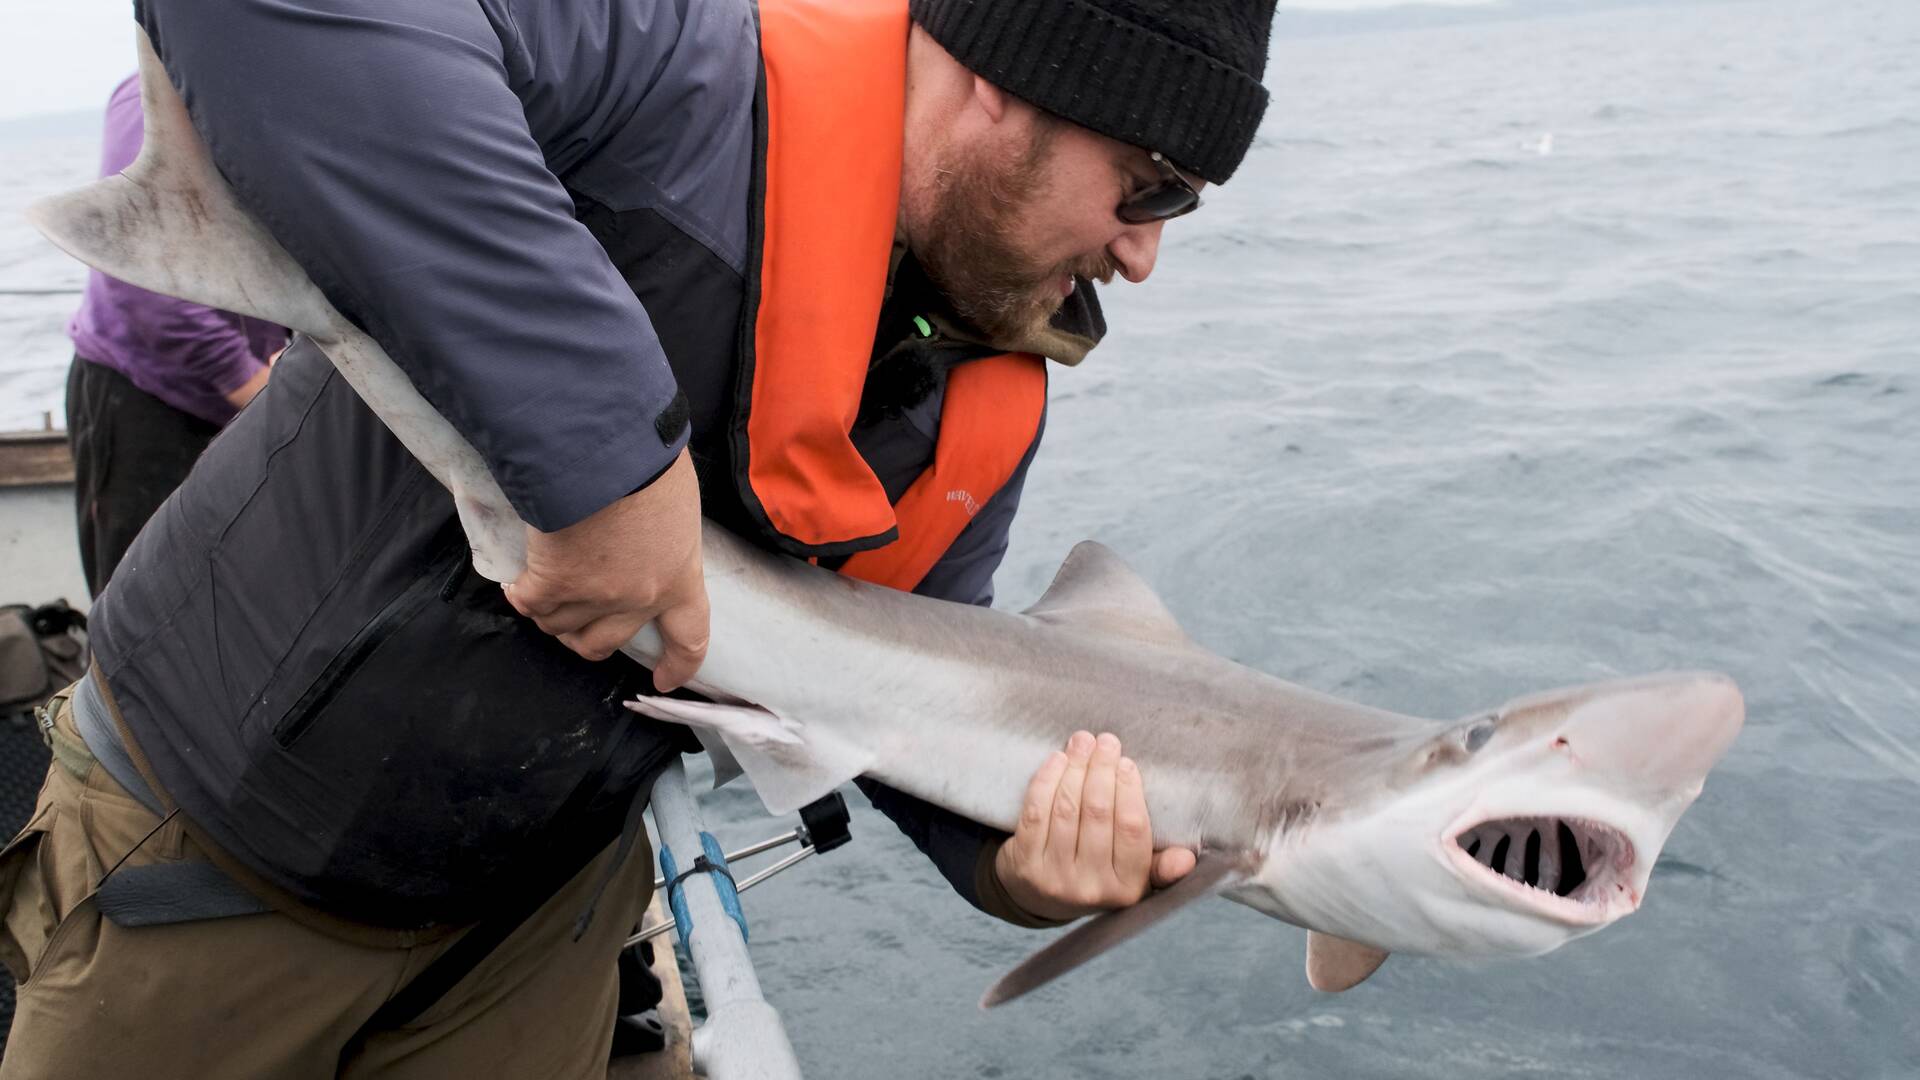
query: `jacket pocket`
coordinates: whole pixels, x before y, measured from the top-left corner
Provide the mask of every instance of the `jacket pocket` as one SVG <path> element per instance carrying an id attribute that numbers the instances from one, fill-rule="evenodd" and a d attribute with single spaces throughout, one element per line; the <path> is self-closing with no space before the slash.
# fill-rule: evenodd
<path id="1" fill-rule="evenodd" d="M 288 712 L 274 725 L 273 738 L 282 749 L 294 746 L 325 710 L 346 682 L 395 631 L 418 615 L 423 607 L 442 593 L 450 581 L 456 581 L 466 567 L 466 553 L 462 544 L 452 552 L 452 567 L 444 565 L 445 555 L 385 605 L 375 616 L 350 638 Z"/>

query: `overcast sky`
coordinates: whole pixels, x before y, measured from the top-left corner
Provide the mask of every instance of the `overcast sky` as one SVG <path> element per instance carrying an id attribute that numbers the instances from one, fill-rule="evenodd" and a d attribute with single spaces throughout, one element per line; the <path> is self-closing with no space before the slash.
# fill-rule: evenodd
<path id="1" fill-rule="evenodd" d="M 103 107 L 108 93 L 134 66 L 132 7 L 130 0 L 8 0 L 7 32 L 0 36 L 0 118 Z"/>
<path id="2" fill-rule="evenodd" d="M 7 0 L 7 33 L 0 36 L 0 118 L 101 108 L 113 86 L 134 68 L 131 0 Z M 1403 0 L 1280 0 L 1283 8 L 1350 9 L 1392 6 Z M 1411 0 L 1420 3 L 1470 2 L 1475 0 Z M 262 77 L 271 77 L 270 65 L 262 63 Z"/>

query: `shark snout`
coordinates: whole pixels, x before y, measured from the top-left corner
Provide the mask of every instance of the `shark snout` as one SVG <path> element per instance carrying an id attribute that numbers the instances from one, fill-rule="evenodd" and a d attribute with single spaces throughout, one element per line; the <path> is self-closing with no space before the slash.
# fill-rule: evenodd
<path id="1" fill-rule="evenodd" d="M 1554 738 L 1554 748 L 1567 755 L 1576 771 L 1628 786 L 1692 800 L 1699 792 L 1706 775 L 1725 753 L 1744 724 L 1744 699 L 1731 678 L 1715 673 L 1688 673 L 1650 677 L 1600 689 L 1573 710 Z"/>
<path id="2" fill-rule="evenodd" d="M 1489 945 L 1521 953 L 1542 951 L 1635 911 L 1643 899 L 1654 862 L 1680 816 L 1701 792 L 1705 776 L 1724 754 L 1744 723 L 1744 702 L 1733 681 L 1715 673 L 1681 673 L 1646 677 L 1541 694 L 1511 703 L 1498 715 L 1504 734 L 1488 745 L 1489 756 L 1467 776 L 1471 798 L 1440 834 L 1442 860 L 1473 895 L 1525 919 L 1487 921 Z"/>

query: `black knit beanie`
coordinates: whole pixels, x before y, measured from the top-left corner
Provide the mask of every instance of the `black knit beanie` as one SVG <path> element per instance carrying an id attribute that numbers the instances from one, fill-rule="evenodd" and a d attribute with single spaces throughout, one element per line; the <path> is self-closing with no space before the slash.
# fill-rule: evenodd
<path id="1" fill-rule="evenodd" d="M 910 0 L 911 17 L 968 69 L 1014 95 L 1063 118 L 1122 141 L 1160 152 L 1179 166 L 1215 183 L 1227 181 L 1244 156 L 1265 110 L 1268 95 L 1260 80 L 1265 65 L 1275 0 Z"/>

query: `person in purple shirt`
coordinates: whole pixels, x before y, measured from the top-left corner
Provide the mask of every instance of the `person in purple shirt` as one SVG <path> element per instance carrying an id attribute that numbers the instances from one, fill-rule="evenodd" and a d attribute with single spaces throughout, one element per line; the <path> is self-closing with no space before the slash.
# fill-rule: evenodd
<path id="1" fill-rule="evenodd" d="M 91 595 L 98 597 L 143 524 L 182 481 L 212 438 L 267 382 L 271 359 L 287 343 L 287 331 L 269 323 L 159 295 L 92 270 L 80 306 L 68 329 L 76 350 L 67 385 L 67 424 L 76 470 L 76 502 L 83 569 Z M 101 176 L 114 175 L 133 163 L 142 145 L 143 125 L 138 77 L 130 76 L 113 91 L 105 112 Z"/>

